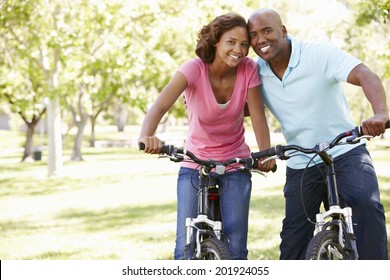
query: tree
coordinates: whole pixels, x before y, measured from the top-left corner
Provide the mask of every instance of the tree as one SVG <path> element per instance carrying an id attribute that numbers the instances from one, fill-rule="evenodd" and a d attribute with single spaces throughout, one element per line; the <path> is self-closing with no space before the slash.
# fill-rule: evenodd
<path id="1" fill-rule="evenodd" d="M 41 91 L 40 78 L 37 77 L 38 72 L 34 69 L 35 63 L 31 64 L 28 60 L 29 65 L 23 63 L 22 67 L 26 66 L 30 69 L 26 69 L 24 73 L 25 76 L 21 76 L 22 73 L 18 72 L 4 72 L 4 66 L 0 72 L 3 78 L 0 82 L 0 87 L 1 89 L 0 94 L 9 104 L 12 111 L 20 116 L 26 126 L 26 138 L 22 160 L 25 161 L 32 158 L 33 148 L 33 139 L 35 128 L 38 123 L 42 118 L 46 111 L 46 108 L 43 103 L 42 96 L 39 92 Z M 8 58 L 7 62 L 8 66 L 7 68 L 18 68 L 17 63 L 10 54 L 11 51 L 7 46 L 5 54 Z"/>
<path id="2" fill-rule="evenodd" d="M 78 47 L 78 52 L 73 55 L 69 67 L 73 69 L 75 74 L 71 87 L 76 94 L 67 96 L 67 101 L 75 123 L 77 128 L 77 132 L 72 153 L 71 160 L 83 160 L 81 149 L 85 128 L 88 120 L 91 120 L 91 128 L 90 145 L 94 147 L 94 130 L 98 116 L 108 107 L 109 103 L 120 87 L 121 80 L 120 79 L 123 70 L 117 62 L 118 53 L 121 47 L 121 43 L 116 36 L 120 33 L 115 29 L 118 23 L 118 11 L 123 7 L 120 3 L 105 1 L 90 3 L 90 1 L 81 1 L 82 5 L 74 12 L 77 19 L 72 26 L 73 30 L 77 35 L 74 39 Z"/>
<path id="3" fill-rule="evenodd" d="M 226 12 L 235 11 L 247 17 L 258 6 L 258 2 L 253 0 L 237 1 L 217 0 L 179 1 L 157 0 L 153 1 L 89 0 L 6 0 L 1 2 L 0 29 L 0 99 L 7 102 L 14 112 L 18 113 L 29 128 L 26 137 L 25 156 L 31 156 L 33 128 L 45 113 L 48 119 L 49 137 L 49 174 L 55 174 L 62 163 L 61 112 L 66 116 L 70 111 L 77 130 L 72 156 L 72 160 L 81 160 L 85 128 L 89 119 L 91 125 L 90 146 L 94 145 L 96 124 L 102 112 L 114 115 L 122 110 L 112 112 L 115 104 L 119 108 L 127 107 L 144 113 L 179 66 L 186 60 L 195 57 L 196 36 L 200 28 L 216 16 Z M 375 69 L 384 69 L 383 78 L 390 75 L 388 27 L 388 0 L 363 0 L 358 2 L 350 0 L 322 1 L 298 0 L 294 2 L 264 0 L 262 5 L 277 9 L 285 20 L 292 34 L 298 36 L 342 41 L 345 26 L 354 26 L 348 29 L 346 41 L 351 51 L 357 56 L 375 64 Z M 335 5 L 349 15 L 351 11 L 361 12 L 359 22 L 366 22 L 370 25 L 351 25 L 346 17 L 338 18 L 332 13 L 324 13 L 320 5 Z M 168 114 L 177 118 L 185 116 L 184 102 L 177 102 Z M 371 32 L 371 28 L 376 28 L 377 32 Z M 121 128 L 124 129 L 123 114 Z M 375 43 L 365 44 L 373 39 Z"/>
<path id="4" fill-rule="evenodd" d="M 352 1 L 348 1 L 348 5 L 353 15 L 353 19 L 350 24 L 346 29 L 345 41 L 349 51 L 358 57 L 378 74 L 385 84 L 390 76 L 390 46 L 390 39 L 388 35 L 390 32 L 389 18 L 390 4 L 390 0 L 362 0 L 358 2 Z M 359 94 L 354 95 L 353 101 L 356 108 L 360 108 L 360 111 L 355 109 L 353 113 L 357 114 L 360 122 L 372 114 L 372 110 L 364 95 L 359 92 Z"/>
<path id="5" fill-rule="evenodd" d="M 10 71 L 21 78 L 21 84 L 15 84 L 10 75 L 7 76 L 8 80 L 3 81 L 3 86 L 2 95 L 9 103 L 13 111 L 18 112 L 28 127 L 24 154 L 22 160 L 31 156 L 31 147 L 35 126 L 45 111 L 42 107 L 43 97 L 49 97 L 49 114 L 53 119 L 58 120 L 59 116 L 50 113 L 56 114 L 58 105 L 57 92 L 58 76 L 61 69 L 60 64 L 61 51 L 55 33 L 47 31 L 47 21 L 58 29 L 58 6 L 52 5 L 45 5 L 47 1 L 35 0 L 8 0 L 3 2 L 1 7 L 3 11 L 0 15 L 0 36 L 3 42 L 2 46 L 4 54 L 8 58 L 6 63 L 2 63 L 3 72 Z M 57 126 L 49 124 L 48 129 L 53 135 L 49 141 L 49 175 L 54 175 L 61 172 L 62 163 L 61 152 L 61 137 L 55 137 L 55 133 L 60 133 L 60 120 L 56 121 Z M 45 15 L 50 14 L 50 18 Z"/>

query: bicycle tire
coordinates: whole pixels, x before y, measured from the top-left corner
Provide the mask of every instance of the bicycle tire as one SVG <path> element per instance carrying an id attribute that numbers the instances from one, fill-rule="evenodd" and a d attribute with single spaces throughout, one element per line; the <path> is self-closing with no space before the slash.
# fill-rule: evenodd
<path id="1" fill-rule="evenodd" d="M 341 247 L 339 243 L 338 232 L 331 230 L 324 230 L 315 235 L 309 244 L 306 253 L 306 257 L 305 255 L 306 260 L 350 260 L 350 253 L 346 249 Z"/>
<path id="2" fill-rule="evenodd" d="M 211 237 L 206 239 L 201 242 L 201 258 L 199 259 L 206 260 L 230 260 L 231 256 L 229 251 L 225 244 L 225 243 L 220 240 L 213 237 Z"/>

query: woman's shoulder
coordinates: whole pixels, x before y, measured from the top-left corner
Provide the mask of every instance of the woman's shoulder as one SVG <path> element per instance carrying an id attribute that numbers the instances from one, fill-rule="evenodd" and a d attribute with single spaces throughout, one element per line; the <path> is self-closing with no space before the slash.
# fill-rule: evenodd
<path id="1" fill-rule="evenodd" d="M 207 75 L 207 64 L 202 60 L 198 58 L 194 58 L 186 61 L 179 67 L 178 72 L 182 73 L 186 78 L 189 84 L 194 84 L 201 79 L 208 76 Z"/>
<path id="2" fill-rule="evenodd" d="M 189 68 L 193 68 L 195 67 L 201 69 L 205 68 L 207 64 L 201 59 L 199 58 L 193 58 L 191 59 L 186 61 L 182 64 L 180 68 L 184 68 L 182 67 Z"/>

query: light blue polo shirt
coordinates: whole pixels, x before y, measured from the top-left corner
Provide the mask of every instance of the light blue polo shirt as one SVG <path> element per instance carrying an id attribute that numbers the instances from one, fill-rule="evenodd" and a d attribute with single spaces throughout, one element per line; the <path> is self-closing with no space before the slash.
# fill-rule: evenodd
<path id="1" fill-rule="evenodd" d="M 258 62 L 262 83 L 262 88 L 265 104 L 280 123 L 287 144 L 295 144 L 310 148 L 321 142 L 329 141 L 342 132 L 353 129 L 355 125 L 351 118 L 348 104 L 340 82 L 345 82 L 352 69 L 363 62 L 327 42 L 319 42 L 299 41 L 288 35 L 287 40 L 291 42 L 292 52 L 288 67 L 281 80 L 273 73 L 268 63 L 259 57 Z M 287 161 L 288 166 L 295 169 L 304 169 L 310 160 L 304 156 L 296 156 Z M 342 145 L 332 149 L 330 153 L 335 157 L 352 149 L 355 145 Z M 318 156 L 316 162 L 321 162 Z"/>

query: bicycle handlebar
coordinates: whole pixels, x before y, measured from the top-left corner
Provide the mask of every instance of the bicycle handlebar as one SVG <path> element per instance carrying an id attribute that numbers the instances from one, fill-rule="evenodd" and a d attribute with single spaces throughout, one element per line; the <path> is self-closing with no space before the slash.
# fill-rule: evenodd
<path id="1" fill-rule="evenodd" d="M 307 148 L 297 145 L 278 145 L 262 151 L 256 152 L 252 152 L 250 158 L 233 158 L 224 162 L 220 162 L 210 159 L 206 160 L 202 160 L 198 158 L 191 152 L 183 148 L 176 147 L 172 145 L 163 145 L 161 149 L 161 154 L 165 154 L 169 156 L 176 155 L 175 159 L 170 159 L 176 161 L 181 161 L 185 159 L 181 157 L 177 157 L 178 154 L 185 155 L 195 162 L 201 165 L 205 165 L 214 169 L 218 165 L 227 166 L 234 163 L 239 163 L 244 165 L 244 168 L 249 169 L 256 168 L 258 159 L 276 156 L 280 159 L 285 160 L 291 157 L 283 153 L 290 150 L 298 151 L 309 154 L 317 153 L 330 149 L 338 144 L 343 138 L 349 137 L 345 142 L 353 144 L 358 143 L 363 136 L 363 130 L 361 126 L 357 126 L 353 129 L 342 133 L 337 136 L 328 144 L 327 142 L 324 147 L 320 145 L 325 144 L 325 143 L 318 144 L 312 148 Z M 144 150 L 145 146 L 143 143 L 139 143 L 139 149 Z M 387 121 L 386 125 L 386 129 L 390 128 L 390 121 Z M 276 164 L 272 170 L 274 173 L 277 168 Z"/>
<path id="2" fill-rule="evenodd" d="M 252 156 L 248 158 L 233 158 L 223 162 L 217 161 L 210 159 L 206 160 L 202 160 L 195 156 L 192 152 L 185 149 L 181 147 L 177 147 L 173 145 L 163 145 L 161 149 L 161 154 L 165 154 L 169 156 L 176 156 L 174 161 L 182 161 L 185 159 L 177 156 L 178 155 L 185 155 L 189 157 L 193 162 L 210 167 L 210 168 L 214 168 L 218 165 L 228 166 L 229 165 L 235 163 L 243 164 L 245 169 L 257 168 L 257 161 L 259 158 Z M 139 149 L 144 151 L 145 147 L 144 143 L 139 143 Z M 271 171 L 275 172 L 277 168 L 276 164 Z"/>
<path id="3" fill-rule="evenodd" d="M 261 158 L 275 156 L 279 156 L 280 159 L 284 160 L 289 158 L 289 156 L 283 153 L 290 150 L 300 151 L 300 152 L 309 154 L 314 153 L 318 153 L 325 150 L 318 144 L 312 148 L 307 148 L 296 145 L 275 145 L 277 146 L 262 151 L 256 152 L 251 154 L 252 158 Z M 361 126 L 356 126 L 353 130 L 347 131 L 340 134 L 333 139 L 326 147 L 326 149 L 330 149 L 335 146 L 343 139 L 349 137 L 346 141 L 348 143 L 357 143 L 361 140 L 359 138 L 363 136 L 363 130 Z M 390 121 L 387 121 L 385 128 L 387 129 L 390 128 Z"/>

